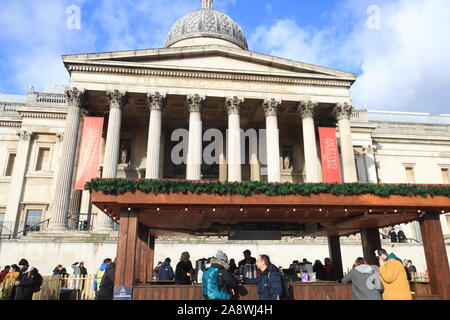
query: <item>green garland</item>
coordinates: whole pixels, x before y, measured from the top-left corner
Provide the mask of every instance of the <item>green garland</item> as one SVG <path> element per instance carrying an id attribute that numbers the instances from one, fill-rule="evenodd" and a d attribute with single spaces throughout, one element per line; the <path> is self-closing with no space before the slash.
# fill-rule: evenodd
<path id="1" fill-rule="evenodd" d="M 378 184 L 370 184 L 352 183 L 348 184 L 304 183 L 272 183 L 248 181 L 242 182 L 203 182 L 187 181 L 165 180 L 143 180 L 121 179 L 95 179 L 85 184 L 85 190 L 96 191 L 100 191 L 109 194 L 117 195 L 138 190 L 145 193 L 162 194 L 174 193 L 215 194 L 221 195 L 230 194 L 249 196 L 255 194 L 264 194 L 269 196 L 288 195 L 305 195 L 318 194 L 351 195 L 371 194 L 383 197 L 387 197 L 391 195 L 398 195 L 411 197 L 419 195 L 425 198 L 428 196 L 445 196 L 450 198 L 450 186 L 438 185 Z"/>

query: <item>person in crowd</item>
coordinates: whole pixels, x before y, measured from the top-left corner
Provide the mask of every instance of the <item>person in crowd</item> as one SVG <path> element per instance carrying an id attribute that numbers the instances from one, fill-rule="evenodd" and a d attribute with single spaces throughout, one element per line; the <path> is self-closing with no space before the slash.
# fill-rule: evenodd
<path id="1" fill-rule="evenodd" d="M 108 265 L 109 265 L 112 263 L 112 259 L 108 258 L 107 258 L 103 260 L 103 262 L 100 267 L 97 271 L 95 275 L 94 282 L 94 290 L 96 296 L 98 292 L 99 291 L 102 278 Z"/>
<path id="2" fill-rule="evenodd" d="M 0 283 L 3 282 L 6 277 L 6 276 L 9 272 L 11 267 L 8 265 L 6 266 L 5 266 L 3 270 L 0 273 Z"/>
<path id="3" fill-rule="evenodd" d="M 73 264 L 71 266 L 74 271 L 74 275 L 78 276 L 78 277 L 82 278 L 86 277 L 87 273 L 87 269 L 84 266 L 84 262 L 82 261 L 78 262 L 76 262 Z M 85 281 L 84 279 L 78 279 L 80 280 L 75 280 L 74 287 L 74 289 L 78 289 L 82 291 L 84 289 Z"/>
<path id="4" fill-rule="evenodd" d="M 309 262 L 305 257 L 302 261 L 303 264 L 311 264 L 313 263 Z"/>
<path id="5" fill-rule="evenodd" d="M 236 265 L 235 260 L 236 259 L 230 259 L 229 265 L 230 269 L 230 271 L 233 275 L 234 274 L 237 272 L 238 268 Z"/>
<path id="6" fill-rule="evenodd" d="M 80 262 L 76 262 L 73 264 L 71 266 L 74 271 L 74 275 L 87 275 L 87 270 L 84 266 L 84 262 L 82 261 Z"/>
<path id="7" fill-rule="evenodd" d="M 407 268 L 410 273 L 417 273 L 417 271 L 416 267 L 412 264 L 412 260 L 407 260 L 406 265 Z"/>
<path id="8" fill-rule="evenodd" d="M 63 266 L 60 264 L 59 264 L 54 268 L 53 273 L 53 275 L 61 275 L 62 273 Z"/>
<path id="9" fill-rule="evenodd" d="M 333 268 L 330 258 L 325 258 L 324 261 L 324 265 L 325 271 L 327 275 L 327 280 L 333 281 L 334 280 L 335 280 Z"/>
<path id="10" fill-rule="evenodd" d="M 327 274 L 325 269 L 323 265 L 320 260 L 316 260 L 313 266 L 313 272 L 317 273 L 316 274 L 316 279 L 319 280 L 327 280 Z"/>
<path id="11" fill-rule="evenodd" d="M 403 265 L 400 259 L 393 253 L 389 254 L 384 249 L 380 249 L 375 252 L 378 257 L 380 268 L 379 267 L 380 277 L 384 288 L 383 297 L 384 300 L 412 300 L 409 283 L 407 279 L 407 274 Z"/>
<path id="12" fill-rule="evenodd" d="M 360 257 L 356 259 L 352 270 L 342 279 L 342 283 L 352 283 L 352 300 L 382 300 L 381 293 L 383 289 L 383 286 L 381 282 L 380 277 L 379 271 L 366 264 L 365 259 Z"/>
<path id="13" fill-rule="evenodd" d="M 238 267 L 245 266 L 243 265 L 250 264 L 254 265 L 256 264 L 256 260 L 255 258 L 251 256 L 251 251 L 247 249 L 243 252 L 244 256 L 244 259 L 240 261 L 239 260 Z"/>
<path id="14" fill-rule="evenodd" d="M 164 281 L 173 280 L 174 276 L 174 272 L 172 266 L 170 265 L 171 261 L 171 259 L 170 258 L 166 258 L 163 264 L 159 267 L 158 274 L 158 279 Z"/>
<path id="15" fill-rule="evenodd" d="M 282 276 L 279 270 L 276 266 L 271 263 L 269 256 L 265 255 L 260 255 L 256 263 L 257 267 L 261 272 L 257 280 L 258 282 L 258 294 L 260 300 L 276 300 L 280 298 L 283 292 L 283 281 Z"/>
<path id="16" fill-rule="evenodd" d="M 397 233 L 396 233 L 394 228 L 393 228 L 389 231 L 388 235 L 391 241 L 391 243 L 397 243 L 398 241 L 398 237 Z"/>
<path id="17" fill-rule="evenodd" d="M 15 286 L 15 282 L 18 277 L 19 277 L 20 273 L 20 269 L 18 265 L 16 264 L 12 264 L 11 267 L 10 271 L 6 276 L 4 281 L 8 283 L 10 282 L 13 284 L 11 292 L 10 300 L 14 300 L 15 299 L 17 287 Z"/>
<path id="18" fill-rule="evenodd" d="M 406 243 L 407 242 L 407 238 L 403 230 L 402 229 L 401 227 L 398 232 L 398 242 L 402 243 Z"/>
<path id="19" fill-rule="evenodd" d="M 37 269 L 29 265 L 28 261 L 25 259 L 21 259 L 18 264 L 20 270 L 20 274 L 16 280 L 14 285 L 17 287 L 16 291 L 16 295 L 14 300 L 32 300 L 33 293 L 36 292 L 37 288 L 42 284 L 42 277 L 39 273 Z"/>
<path id="20" fill-rule="evenodd" d="M 95 300 L 113 300 L 114 292 L 115 266 L 116 268 L 116 260 L 115 258 L 113 263 L 108 264 L 103 275 L 101 280 L 99 289 L 95 298 Z"/>
<path id="21" fill-rule="evenodd" d="M 154 269 L 153 270 L 152 275 L 154 280 L 158 280 L 158 275 L 159 269 L 163 263 L 160 261 L 158 261 L 158 262 Z"/>
<path id="22" fill-rule="evenodd" d="M 230 267 L 228 263 L 228 257 L 222 250 L 218 250 L 215 257 L 210 259 L 210 266 L 203 272 L 202 281 L 202 292 L 205 300 L 230 300 L 239 289 L 239 284 L 237 280 L 230 271 Z"/>
<path id="23" fill-rule="evenodd" d="M 178 285 L 190 285 L 191 283 L 191 276 L 193 275 L 194 271 L 192 264 L 190 260 L 190 254 L 187 252 L 183 252 L 181 255 L 180 260 L 177 265 L 176 267 L 175 276 L 175 284 Z"/>

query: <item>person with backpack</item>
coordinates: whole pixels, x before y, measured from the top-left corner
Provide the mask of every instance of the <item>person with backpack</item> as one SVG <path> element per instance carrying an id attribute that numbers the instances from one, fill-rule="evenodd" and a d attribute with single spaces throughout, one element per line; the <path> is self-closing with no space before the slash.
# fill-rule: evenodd
<path id="1" fill-rule="evenodd" d="M 95 298 L 95 300 L 113 300 L 114 294 L 115 269 L 116 267 L 116 259 L 114 259 L 114 262 L 110 263 L 106 268 L 100 283 L 100 287 L 98 292 Z"/>
<path id="2" fill-rule="evenodd" d="M 275 300 L 279 299 L 283 296 L 284 290 L 283 284 L 284 280 L 279 270 L 276 266 L 271 263 L 269 256 L 265 255 L 260 255 L 255 263 L 257 267 L 261 272 L 257 280 L 258 282 L 258 292 L 260 300 Z"/>
<path id="3" fill-rule="evenodd" d="M 40 291 L 43 279 L 39 273 L 37 269 L 29 265 L 28 261 L 25 259 L 21 259 L 18 264 L 21 271 L 19 276 L 15 282 L 15 286 L 17 287 L 15 300 L 32 300 L 33 294 L 36 292 Z"/>
<path id="4" fill-rule="evenodd" d="M 231 273 L 229 269 L 228 258 L 226 254 L 222 250 L 218 250 L 215 257 L 210 260 L 211 266 L 204 270 L 202 280 L 203 296 L 205 300 L 231 300 L 234 294 L 239 288 L 239 284 L 236 278 Z"/>
<path id="5" fill-rule="evenodd" d="M 352 283 L 352 300 L 382 300 L 381 292 L 383 291 L 383 286 L 381 282 L 380 277 L 379 270 L 373 268 L 366 263 L 364 258 L 360 257 L 356 259 L 356 260 L 351 271 L 342 279 L 342 283 Z"/>

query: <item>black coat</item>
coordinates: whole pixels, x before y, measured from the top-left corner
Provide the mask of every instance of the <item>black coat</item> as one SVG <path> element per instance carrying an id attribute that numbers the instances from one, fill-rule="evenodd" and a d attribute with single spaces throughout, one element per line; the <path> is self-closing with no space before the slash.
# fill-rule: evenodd
<path id="1" fill-rule="evenodd" d="M 327 274 L 325 269 L 323 265 L 321 264 L 315 264 L 313 267 L 313 272 L 317 273 L 316 274 L 316 279 L 319 280 L 327 280 Z"/>
<path id="2" fill-rule="evenodd" d="M 97 300 L 113 300 L 114 288 L 115 271 L 116 263 L 114 262 L 106 267 L 105 271 L 100 283 L 100 288 L 97 294 L 96 299 Z"/>
<path id="3" fill-rule="evenodd" d="M 33 290 L 36 285 L 36 280 L 35 278 L 38 271 L 37 269 L 34 269 L 29 272 L 25 272 L 26 270 L 22 272 L 16 280 L 20 282 L 16 289 L 16 293 L 15 300 L 32 300 L 33 294 Z"/>
<path id="4" fill-rule="evenodd" d="M 187 276 L 187 273 L 189 273 L 193 271 L 193 269 L 191 261 L 186 262 L 182 261 L 181 261 L 177 264 L 175 274 L 175 284 L 178 285 L 190 285 L 191 283 L 190 277 Z"/>

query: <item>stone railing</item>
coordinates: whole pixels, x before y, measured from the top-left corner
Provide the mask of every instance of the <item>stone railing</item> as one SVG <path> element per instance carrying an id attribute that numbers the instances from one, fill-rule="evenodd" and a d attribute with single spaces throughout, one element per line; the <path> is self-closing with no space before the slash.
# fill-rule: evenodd
<path id="1" fill-rule="evenodd" d="M 58 94 L 40 93 L 35 93 L 36 97 L 36 102 L 41 103 L 54 103 L 63 104 L 67 102 L 66 98 L 64 94 Z"/>

